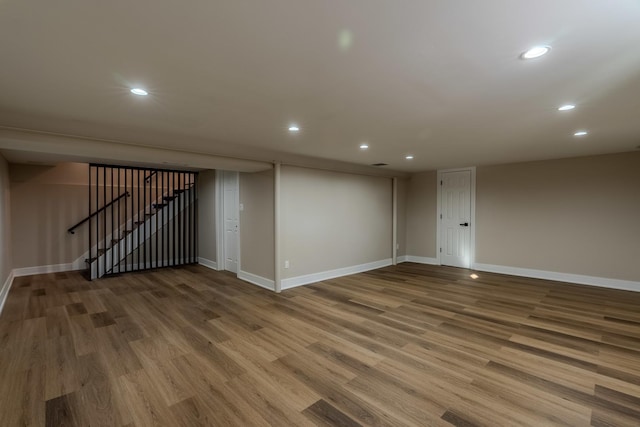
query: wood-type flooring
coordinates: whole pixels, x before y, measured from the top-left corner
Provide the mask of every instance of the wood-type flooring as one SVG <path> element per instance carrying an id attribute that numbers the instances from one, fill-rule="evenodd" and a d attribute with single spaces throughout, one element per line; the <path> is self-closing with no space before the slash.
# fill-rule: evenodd
<path id="1" fill-rule="evenodd" d="M 136 273 L 89 282 L 77 272 L 15 278 L 0 319 L 0 426 L 341 426 L 640 426 L 640 293 L 621 291 L 479 272 L 478 280 L 469 279 L 469 270 L 407 263 L 276 293 L 240 281 L 231 274 L 194 266 Z"/>

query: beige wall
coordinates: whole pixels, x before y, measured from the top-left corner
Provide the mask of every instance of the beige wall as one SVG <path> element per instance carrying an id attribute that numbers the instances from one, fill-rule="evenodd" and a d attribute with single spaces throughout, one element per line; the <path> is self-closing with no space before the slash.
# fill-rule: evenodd
<path id="1" fill-rule="evenodd" d="M 476 263 L 513 267 L 634 281 L 640 281 L 640 159 L 640 152 L 481 167 L 477 167 L 476 208 Z M 407 255 L 436 257 L 437 195 L 437 172 L 414 173 L 409 181 L 407 196 Z"/>
<path id="2" fill-rule="evenodd" d="M 283 279 L 363 264 L 391 258 L 392 234 L 392 186 L 391 179 L 325 171 L 283 165 L 281 176 L 281 231 L 282 262 L 290 260 L 290 269 L 281 269 Z"/>
<path id="3" fill-rule="evenodd" d="M 241 270 L 274 281 L 274 170 L 255 173 L 240 173 L 240 203 L 244 206 L 240 214 L 240 253 Z"/>
<path id="4" fill-rule="evenodd" d="M 640 281 L 640 152 L 483 167 L 477 168 L 476 262 L 490 264 L 635 281 Z"/>
<path id="5" fill-rule="evenodd" d="M 437 211 L 437 172 L 431 171 L 429 172 L 417 173 L 412 175 L 407 184 L 406 233 L 407 255 L 435 258 L 437 256 L 436 251 L 437 219 L 436 215 Z"/>
<path id="6" fill-rule="evenodd" d="M 74 235 L 67 234 L 67 229 L 87 215 L 88 207 L 88 189 L 87 184 L 88 164 L 66 163 L 55 166 L 43 166 L 10 164 L 11 198 L 13 268 L 18 268 L 71 263 L 83 254 L 87 249 L 88 238 L 87 227 L 80 227 Z"/>
<path id="7" fill-rule="evenodd" d="M 216 231 L 216 188 L 215 170 L 207 170 L 199 173 L 198 180 L 198 256 L 214 262 L 217 260 Z"/>
<path id="8" fill-rule="evenodd" d="M 12 259 L 11 240 L 11 218 L 10 205 L 11 207 L 10 192 L 9 165 L 1 154 L 0 156 L 0 290 L 1 290 L 13 267 Z M 3 302 L 0 299 L 0 304 Z"/>

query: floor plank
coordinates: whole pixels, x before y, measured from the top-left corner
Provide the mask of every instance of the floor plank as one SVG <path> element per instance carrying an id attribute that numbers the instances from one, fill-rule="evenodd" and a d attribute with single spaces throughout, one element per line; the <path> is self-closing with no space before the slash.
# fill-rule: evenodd
<path id="1" fill-rule="evenodd" d="M 640 426 L 640 293 L 485 273 L 473 281 L 468 270 L 408 263 L 322 282 L 276 294 L 238 280 L 231 274 L 194 266 L 135 273 L 89 282 L 76 272 L 15 278 L 0 319 L 0 426 L 141 426 L 150 425 L 185 426 L 281 426 L 285 425 L 358 426 L 478 426 L 501 425 L 544 426 Z"/>

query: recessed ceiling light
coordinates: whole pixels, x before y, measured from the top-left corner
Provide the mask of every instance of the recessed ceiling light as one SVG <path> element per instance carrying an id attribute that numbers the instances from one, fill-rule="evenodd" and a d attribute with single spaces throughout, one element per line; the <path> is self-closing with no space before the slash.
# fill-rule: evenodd
<path id="1" fill-rule="evenodd" d="M 550 51 L 552 47 L 548 46 L 535 46 L 526 51 L 521 54 L 521 59 L 532 59 L 540 57 L 544 55 Z"/>
<path id="2" fill-rule="evenodd" d="M 578 136 L 578 137 L 587 135 L 589 133 L 586 131 L 578 131 L 574 133 L 574 136 Z"/>
<path id="3" fill-rule="evenodd" d="M 297 132 L 301 129 L 296 125 L 292 125 L 290 126 L 289 126 L 288 130 L 291 132 Z"/>
<path id="4" fill-rule="evenodd" d="M 412 155 L 406 155 L 405 158 L 406 160 L 410 160 L 414 159 L 414 156 Z"/>
<path id="5" fill-rule="evenodd" d="M 575 105 L 571 104 L 566 104 L 561 106 L 557 109 L 560 111 L 567 111 L 571 110 L 575 108 Z"/>
<path id="6" fill-rule="evenodd" d="M 363 144 L 360 144 L 359 148 L 363 150 L 365 150 L 369 148 L 369 145 L 365 143 L 361 143 Z"/>
<path id="7" fill-rule="evenodd" d="M 148 94 L 149 93 L 145 90 L 141 88 L 133 88 L 129 91 L 134 94 L 140 96 L 147 96 Z"/>

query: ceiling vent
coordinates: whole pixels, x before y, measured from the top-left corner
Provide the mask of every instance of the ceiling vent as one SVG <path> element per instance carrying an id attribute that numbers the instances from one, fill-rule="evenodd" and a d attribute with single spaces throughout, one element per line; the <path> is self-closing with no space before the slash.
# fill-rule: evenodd
<path id="1" fill-rule="evenodd" d="M 389 164 L 383 163 L 375 163 L 370 166 L 382 167 L 380 166 L 386 166 Z"/>

